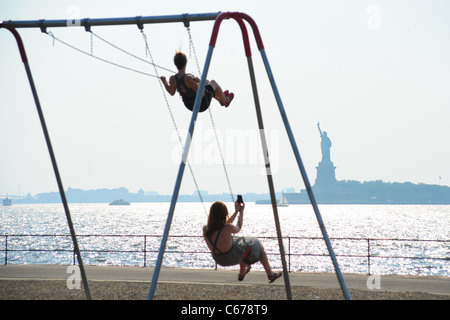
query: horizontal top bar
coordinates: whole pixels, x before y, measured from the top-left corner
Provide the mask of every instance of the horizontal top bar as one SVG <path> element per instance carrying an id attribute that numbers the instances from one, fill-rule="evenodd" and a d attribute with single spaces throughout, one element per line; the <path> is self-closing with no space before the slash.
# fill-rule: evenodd
<path id="1" fill-rule="evenodd" d="M 158 23 L 165 23 L 182 22 L 187 26 L 189 26 L 189 22 L 194 21 L 202 21 L 215 20 L 220 13 L 219 11 L 215 13 L 186 14 L 176 15 L 152 16 L 141 16 L 117 18 L 98 18 L 70 19 L 48 20 L 43 19 L 41 20 L 18 20 L 0 21 L 0 28 L 4 27 L 11 28 L 40 28 L 42 29 L 56 27 L 83 27 L 87 28 L 93 26 L 129 25 L 132 24 L 136 24 L 141 27 L 145 24 Z"/>

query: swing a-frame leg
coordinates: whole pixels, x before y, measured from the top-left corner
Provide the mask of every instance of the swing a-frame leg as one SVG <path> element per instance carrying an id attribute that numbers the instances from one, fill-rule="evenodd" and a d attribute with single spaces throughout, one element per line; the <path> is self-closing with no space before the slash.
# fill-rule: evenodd
<path id="1" fill-rule="evenodd" d="M 24 65 L 37 110 L 46 142 L 57 183 L 64 208 L 71 235 L 75 253 L 78 261 L 86 296 L 87 300 L 91 300 L 91 295 L 79 247 L 67 200 L 65 194 L 63 186 L 52 145 L 42 109 L 32 75 L 28 60 L 22 40 L 18 32 L 13 28 L 6 28 L 13 34 L 17 42 L 22 60 Z"/>

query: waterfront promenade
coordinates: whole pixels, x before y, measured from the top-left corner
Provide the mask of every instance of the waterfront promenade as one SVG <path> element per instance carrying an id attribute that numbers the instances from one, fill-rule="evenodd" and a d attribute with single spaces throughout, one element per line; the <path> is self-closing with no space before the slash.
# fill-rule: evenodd
<path id="1" fill-rule="evenodd" d="M 371 276 L 360 274 L 344 274 L 344 279 L 349 290 L 364 291 L 370 293 L 381 292 L 404 293 L 423 293 L 444 296 L 450 297 L 450 278 L 444 277 L 404 276 L 380 275 Z M 242 283 L 237 280 L 237 270 L 210 270 L 167 268 L 162 267 L 158 282 L 162 285 L 176 284 L 181 285 L 221 286 L 234 285 L 243 287 L 250 286 L 268 286 L 265 288 L 273 288 L 284 289 L 284 282 L 282 278 L 272 284 L 268 285 L 265 273 L 261 271 L 251 271 Z M 10 283 L 24 281 L 49 281 L 53 280 L 66 281 L 72 274 L 66 265 L 7 265 L 0 267 L 0 280 Z M 89 283 L 103 282 L 114 283 L 139 283 L 148 286 L 152 276 L 153 268 L 149 267 L 121 266 L 85 266 Z M 335 273 L 303 273 L 293 272 L 289 274 L 291 287 L 307 289 L 340 289 Z"/>

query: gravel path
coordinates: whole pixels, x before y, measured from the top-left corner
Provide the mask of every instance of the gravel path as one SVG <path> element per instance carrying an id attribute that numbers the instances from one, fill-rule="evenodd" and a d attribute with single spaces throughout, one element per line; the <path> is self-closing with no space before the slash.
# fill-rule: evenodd
<path id="1" fill-rule="evenodd" d="M 255 285 L 194 284 L 176 283 L 165 283 L 159 282 L 155 294 L 154 300 L 286 300 L 286 294 L 283 286 Z M 0 280 L 0 300 L 86 300 L 84 288 L 69 290 L 66 285 L 66 281 L 56 280 Z M 91 281 L 89 285 L 93 300 L 146 300 L 149 288 L 149 282 L 98 281 Z M 392 292 L 376 290 L 362 290 L 348 289 L 352 300 L 450 300 L 450 296 L 415 292 Z M 293 300 L 339 300 L 344 298 L 340 289 L 321 289 L 306 287 L 292 287 Z"/>

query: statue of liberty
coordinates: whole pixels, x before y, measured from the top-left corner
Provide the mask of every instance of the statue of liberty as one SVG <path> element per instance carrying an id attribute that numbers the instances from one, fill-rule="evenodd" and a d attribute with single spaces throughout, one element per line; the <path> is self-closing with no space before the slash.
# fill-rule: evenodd
<path id="1" fill-rule="evenodd" d="M 332 145 L 331 141 L 327 135 L 327 132 L 322 132 L 320 128 L 320 122 L 318 122 L 317 125 L 320 134 L 321 140 L 322 162 L 325 163 L 331 162 L 330 155 L 330 149 Z"/>

